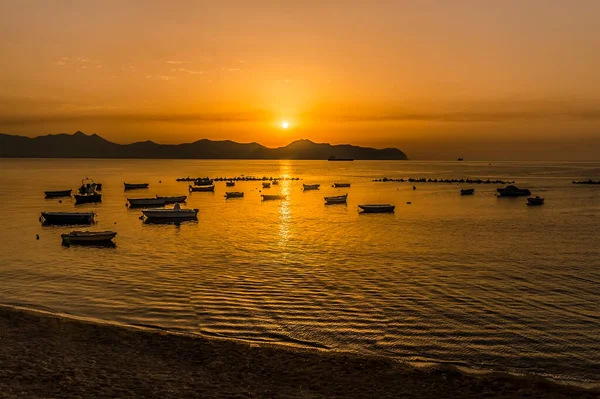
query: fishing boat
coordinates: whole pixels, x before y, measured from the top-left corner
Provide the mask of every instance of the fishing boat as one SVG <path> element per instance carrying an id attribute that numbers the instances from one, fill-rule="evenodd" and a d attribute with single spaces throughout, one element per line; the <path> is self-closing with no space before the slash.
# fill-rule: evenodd
<path id="1" fill-rule="evenodd" d="M 538 196 L 534 197 L 531 197 L 527 198 L 527 205 L 530 206 L 543 205 L 544 203 L 544 198 L 542 198 Z"/>
<path id="2" fill-rule="evenodd" d="M 214 192 L 214 184 L 210 184 L 212 185 L 194 186 L 189 185 L 189 191 L 192 192 Z"/>
<path id="3" fill-rule="evenodd" d="M 520 189 L 513 185 L 509 185 L 504 188 L 498 188 L 497 191 L 499 196 L 508 197 L 514 197 L 531 195 L 531 194 L 530 190 L 526 189 Z"/>
<path id="4" fill-rule="evenodd" d="M 324 198 L 326 205 L 333 204 L 346 204 L 347 200 L 348 194 L 344 194 L 346 195 L 324 197 Z"/>
<path id="5" fill-rule="evenodd" d="M 101 191 L 102 189 L 102 183 L 96 183 L 96 191 Z"/>
<path id="6" fill-rule="evenodd" d="M 226 192 L 225 194 L 225 198 L 239 198 L 244 197 L 244 193 L 242 192 Z"/>
<path id="7" fill-rule="evenodd" d="M 124 189 L 126 190 L 141 189 L 145 189 L 149 187 L 149 183 L 125 183 L 124 181 Z"/>
<path id="8" fill-rule="evenodd" d="M 172 209 L 148 209 L 142 211 L 143 215 L 148 219 L 157 220 L 192 220 L 197 218 L 198 209 L 182 209 L 177 202 Z"/>
<path id="9" fill-rule="evenodd" d="M 79 190 L 79 194 L 74 194 L 76 204 L 90 203 L 94 203 L 102 201 L 102 195 L 96 191 L 97 185 L 90 179 L 86 178 L 82 180 L 82 184 Z"/>
<path id="10" fill-rule="evenodd" d="M 70 189 L 68 190 L 48 191 L 44 191 L 46 198 L 54 198 L 71 196 L 72 190 Z"/>
<path id="11" fill-rule="evenodd" d="M 227 181 L 226 184 L 227 187 L 234 187 L 235 185 L 235 181 Z"/>
<path id="12" fill-rule="evenodd" d="M 127 200 L 129 203 L 130 207 L 156 206 L 163 206 L 166 204 L 166 200 L 162 198 L 154 198 L 150 197 L 152 198 L 128 198 Z"/>
<path id="13" fill-rule="evenodd" d="M 64 244 L 70 245 L 75 244 L 95 244 L 110 243 L 117 234 L 116 232 L 108 231 L 93 232 L 87 231 L 71 231 L 70 233 L 66 233 L 61 235 L 62 240 Z"/>
<path id="14" fill-rule="evenodd" d="M 94 218 L 95 214 L 92 212 L 41 212 L 41 221 L 43 218 L 44 224 L 63 225 L 91 224 L 94 222 Z"/>
<path id="15" fill-rule="evenodd" d="M 262 194 L 264 195 L 261 195 L 263 201 L 274 200 L 286 200 L 287 198 L 287 196 L 283 195 L 276 195 L 278 194 L 272 195 L 268 195 Z"/>
<path id="16" fill-rule="evenodd" d="M 207 177 L 205 178 L 200 178 L 195 180 L 194 183 L 195 186 L 206 186 L 211 185 L 213 184 L 213 180 Z"/>
<path id="17" fill-rule="evenodd" d="M 395 206 L 391 204 L 363 204 L 357 206 L 365 213 L 389 213 L 394 212 Z"/>
<path id="18" fill-rule="evenodd" d="M 262 185 L 263 188 L 269 188 L 271 187 L 271 183 L 269 182 L 263 182 Z"/>
<path id="19" fill-rule="evenodd" d="M 187 196 L 183 195 L 184 196 L 158 196 L 157 194 L 156 199 L 161 199 L 165 201 L 165 204 L 169 204 L 180 203 L 186 202 Z"/>
<path id="20" fill-rule="evenodd" d="M 303 184 L 303 190 L 305 191 L 314 190 L 318 190 L 320 186 L 320 184 Z"/>
<path id="21" fill-rule="evenodd" d="M 351 185 L 351 183 L 335 183 L 334 182 L 333 187 L 338 188 L 343 188 L 350 187 Z"/>
<path id="22" fill-rule="evenodd" d="M 272 183 L 272 185 L 279 185 L 279 181 L 277 180 L 273 180 Z"/>
<path id="23" fill-rule="evenodd" d="M 460 195 L 473 195 L 475 190 L 475 189 L 470 188 L 472 189 L 461 189 L 460 191 Z"/>

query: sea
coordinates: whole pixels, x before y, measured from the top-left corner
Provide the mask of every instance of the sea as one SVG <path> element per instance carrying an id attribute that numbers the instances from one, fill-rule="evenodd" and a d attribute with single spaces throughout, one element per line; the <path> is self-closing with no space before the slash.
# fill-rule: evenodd
<path id="1" fill-rule="evenodd" d="M 414 363 L 448 363 L 476 370 L 492 370 L 594 384 L 600 383 L 600 185 L 574 185 L 572 180 L 600 179 L 600 162 L 544 162 L 307 161 L 50 159 L 0 159 L 0 303 L 93 320 L 271 345 L 282 345 L 381 356 Z M 198 220 L 176 224 L 153 224 L 140 220 L 141 210 L 126 207 L 127 199 L 160 195 L 188 195 L 186 207 L 199 209 Z M 372 181 L 383 178 L 503 179 L 546 199 L 544 206 L 526 206 L 526 198 L 497 198 L 495 184 L 439 183 L 414 183 Z M 260 181 L 238 181 L 233 189 L 217 181 L 214 193 L 188 191 L 188 183 L 175 180 L 184 176 L 235 177 L 278 177 L 281 184 L 263 189 Z M 103 185 L 101 204 L 74 205 L 74 199 L 44 199 L 44 190 L 76 189 L 86 176 Z M 73 230 L 116 231 L 115 247 L 62 246 L 61 234 Z M 93 226 L 43 226 L 39 219 L 41 211 L 94 211 L 97 216 Z M 396 206 L 394 214 L 361 214 L 356 205 L 367 203 L 390 203 Z M 323 196 L 348 194 L 348 204 L 325 206 Z M 123 183 L 150 183 L 146 190 L 124 191 Z M 286 201 L 261 201 L 261 194 L 286 194 Z M 244 191 L 244 198 L 224 199 L 224 191 Z M 473 196 L 460 196 L 460 188 L 476 188 Z M 320 184 L 320 190 L 303 191 L 302 184 Z M 351 182 L 351 188 L 333 188 L 335 182 Z"/>

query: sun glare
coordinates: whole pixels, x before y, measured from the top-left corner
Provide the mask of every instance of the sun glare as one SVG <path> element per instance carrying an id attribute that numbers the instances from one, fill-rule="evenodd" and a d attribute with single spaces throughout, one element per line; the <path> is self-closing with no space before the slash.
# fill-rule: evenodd
<path id="1" fill-rule="evenodd" d="M 283 129 L 287 129 L 289 127 L 289 123 L 287 121 L 283 121 L 281 124 L 281 126 Z"/>

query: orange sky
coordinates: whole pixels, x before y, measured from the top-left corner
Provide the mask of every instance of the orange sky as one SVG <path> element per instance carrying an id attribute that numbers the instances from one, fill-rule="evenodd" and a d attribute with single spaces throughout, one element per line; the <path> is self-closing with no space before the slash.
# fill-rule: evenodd
<path id="1" fill-rule="evenodd" d="M 256 141 L 269 146 L 284 145 L 295 139 L 401 148 L 413 159 L 453 159 L 460 155 L 470 159 L 600 159 L 600 0 L 457 1 L 312 1 L 256 0 L 222 1 L 47 1 L 0 1 L 0 132 L 33 135 L 81 130 L 121 143 L 148 139 L 165 143 L 189 142 L 202 138 Z M 291 125 L 287 130 L 280 127 L 284 119 Z"/>

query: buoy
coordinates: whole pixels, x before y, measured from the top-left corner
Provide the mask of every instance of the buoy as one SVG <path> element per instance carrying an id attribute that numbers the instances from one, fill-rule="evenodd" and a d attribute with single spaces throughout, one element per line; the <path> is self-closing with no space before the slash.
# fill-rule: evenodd
<path id="1" fill-rule="evenodd" d="M 39 240 L 39 234 L 36 234 L 36 240 Z"/>
<path id="2" fill-rule="evenodd" d="M 161 183 L 163 182 L 159 180 L 159 183 Z"/>
<path id="3" fill-rule="evenodd" d="M 57 201 L 60 203 L 62 203 L 62 200 Z"/>
<path id="4" fill-rule="evenodd" d="M 411 204 L 411 202 L 407 202 L 407 204 Z"/>

